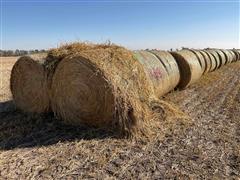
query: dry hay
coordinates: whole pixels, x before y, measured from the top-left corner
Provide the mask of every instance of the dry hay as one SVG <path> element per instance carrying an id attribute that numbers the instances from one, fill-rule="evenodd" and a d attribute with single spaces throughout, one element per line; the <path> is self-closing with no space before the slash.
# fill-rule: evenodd
<path id="1" fill-rule="evenodd" d="M 210 53 L 211 53 L 215 60 L 216 64 L 216 65 L 215 69 L 212 70 L 215 70 L 217 69 L 220 68 L 221 64 L 221 61 L 218 53 L 213 49 L 210 49 L 206 50 Z"/>
<path id="2" fill-rule="evenodd" d="M 232 59 L 232 56 L 229 52 L 229 51 L 222 49 L 220 50 L 225 54 L 226 60 L 227 60 L 225 64 L 231 63 Z"/>
<path id="3" fill-rule="evenodd" d="M 202 73 L 205 74 L 207 70 L 207 64 L 206 66 L 207 63 L 205 59 L 203 54 L 201 54 L 201 52 L 197 50 L 191 49 L 189 49 L 190 51 L 194 53 L 197 57 L 202 69 Z"/>
<path id="4" fill-rule="evenodd" d="M 153 90 L 156 97 L 160 98 L 161 96 L 174 89 L 178 83 L 180 77 L 179 71 L 178 68 L 176 72 L 168 72 L 171 71 L 171 64 L 169 64 L 172 60 L 176 63 L 173 57 L 168 52 L 164 52 L 156 51 L 154 53 L 147 51 L 134 51 L 134 55 L 137 60 L 141 63 L 144 68 L 146 76 L 148 79 L 148 81 L 152 83 Z M 159 58 L 164 58 L 164 62 Z M 173 59 L 171 59 L 166 59 L 170 57 Z M 166 61 L 171 61 L 169 62 Z"/>
<path id="5" fill-rule="evenodd" d="M 220 64 L 219 68 L 223 66 L 226 62 L 227 61 L 225 55 L 222 51 L 218 49 L 214 49 L 214 51 L 218 54 L 220 62 Z"/>
<path id="6" fill-rule="evenodd" d="M 10 87 L 13 97 L 13 99 L 17 107 L 24 111 L 29 112 L 35 112 L 40 113 L 45 112 L 49 110 L 49 103 L 50 105 L 47 86 L 47 76 L 45 71 L 44 68 L 41 63 L 36 61 L 30 57 L 26 56 L 22 56 L 24 57 L 19 58 L 15 64 L 14 65 L 11 74 L 10 83 Z"/>
<path id="7" fill-rule="evenodd" d="M 169 80 L 169 84 L 167 92 L 168 92 L 174 89 L 178 84 L 180 80 L 180 73 L 177 62 L 176 61 L 172 55 L 169 52 L 165 51 L 160 51 L 152 50 L 151 52 L 155 54 L 162 63 L 167 71 Z"/>
<path id="8" fill-rule="evenodd" d="M 180 72 L 180 81 L 178 85 L 179 88 L 185 88 L 191 84 L 195 82 L 201 77 L 202 73 L 202 69 L 196 55 L 192 52 L 188 50 L 180 50 L 182 51 L 172 52 L 171 53 L 176 60 L 178 64 Z"/>
<path id="9" fill-rule="evenodd" d="M 231 62 L 235 62 L 237 59 L 237 57 L 235 53 L 231 50 L 227 50 L 231 55 Z"/>
<path id="10" fill-rule="evenodd" d="M 52 77 L 51 86 L 51 103 L 54 114 L 62 119 L 67 123 L 78 125 L 84 124 L 94 127 L 114 129 L 114 131 L 126 136 L 133 135 L 139 137 L 153 137 L 154 132 L 160 131 L 158 128 L 161 123 L 154 120 L 156 116 L 160 117 L 157 108 L 163 114 L 173 114 L 179 119 L 183 119 L 183 114 L 171 105 L 166 105 L 166 103 L 158 100 L 155 94 L 156 91 L 155 82 L 149 80 L 149 76 L 143 66 L 135 56 L 133 52 L 126 50 L 125 48 L 114 45 L 98 45 L 82 43 L 74 43 L 63 46 L 59 48 L 50 50 L 45 65 L 48 70 L 49 77 Z M 164 109 L 161 107 L 167 107 Z"/>
<path id="11" fill-rule="evenodd" d="M 238 51 L 235 49 L 234 49 L 231 51 L 235 54 L 236 58 L 236 61 L 240 60 L 240 51 Z"/>
<path id="12" fill-rule="evenodd" d="M 205 73 L 211 72 L 210 71 L 212 67 L 212 63 L 210 58 L 206 52 L 202 50 L 198 50 L 203 57 L 204 58 L 206 67 L 205 68 Z"/>
<path id="13" fill-rule="evenodd" d="M 211 53 L 206 50 L 203 50 L 208 56 L 211 62 L 211 65 L 210 72 L 214 71 L 217 67 L 217 62 L 215 58 Z"/>

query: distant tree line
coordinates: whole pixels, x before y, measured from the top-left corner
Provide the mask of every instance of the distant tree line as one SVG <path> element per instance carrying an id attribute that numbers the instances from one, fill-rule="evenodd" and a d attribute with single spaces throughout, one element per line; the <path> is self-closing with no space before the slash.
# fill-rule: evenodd
<path id="1" fill-rule="evenodd" d="M 21 50 L 17 49 L 15 50 L 0 50 L 0 56 L 6 57 L 7 56 L 20 56 L 33 54 L 40 53 L 44 53 L 48 51 L 43 49 L 41 50 L 36 49 L 34 50 Z"/>

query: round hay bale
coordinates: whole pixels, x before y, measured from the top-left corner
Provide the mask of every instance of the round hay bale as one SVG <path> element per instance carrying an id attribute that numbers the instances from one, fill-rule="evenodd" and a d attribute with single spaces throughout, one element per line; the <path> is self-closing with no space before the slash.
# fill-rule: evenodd
<path id="1" fill-rule="evenodd" d="M 27 56 L 23 56 L 18 59 L 16 63 L 15 63 L 11 72 L 10 84 L 10 88 L 13 96 L 13 99 L 17 107 L 24 111 L 29 112 L 33 112 L 40 113 L 45 112 L 49 110 L 50 102 L 48 93 L 47 82 L 47 75 L 45 71 L 43 65 L 38 62 Z"/>
<path id="2" fill-rule="evenodd" d="M 169 92 L 169 88 L 170 84 L 169 77 L 166 69 L 165 68 L 163 63 L 159 60 L 157 56 L 150 52 L 146 51 L 134 51 L 134 55 L 137 60 L 143 65 L 146 76 L 154 89 L 154 95 L 155 93 L 156 97 L 160 97 L 164 94 L 168 92 Z"/>
<path id="3" fill-rule="evenodd" d="M 176 60 L 178 64 L 180 72 L 180 81 L 178 85 L 179 88 L 185 88 L 187 87 L 198 80 L 201 77 L 202 73 L 202 69 L 200 64 L 198 60 L 196 55 L 192 52 L 188 50 L 180 50 L 182 51 L 172 52 L 171 53 Z"/>
<path id="4" fill-rule="evenodd" d="M 205 73 L 211 72 L 210 71 L 212 67 L 212 62 L 209 56 L 206 52 L 202 50 L 198 50 L 202 56 L 203 56 L 205 61 L 205 67 L 206 65 L 205 70 L 204 74 Z"/>
<path id="5" fill-rule="evenodd" d="M 111 127 L 111 129 L 119 130 L 122 134 L 142 133 L 146 128 L 146 124 L 151 116 L 152 112 L 149 105 L 151 100 L 156 99 L 154 95 L 154 89 L 153 85 L 146 76 L 145 70 L 140 62 L 134 57 L 133 53 L 121 47 L 113 45 L 93 45 L 83 49 L 81 44 L 75 44 L 75 49 L 68 47 L 59 48 L 56 52 L 50 51 L 53 64 L 58 64 L 53 75 L 51 89 L 51 104 L 55 115 L 62 118 L 66 123 L 78 125 L 83 124 L 95 127 Z"/>
<path id="6" fill-rule="evenodd" d="M 167 71 L 170 83 L 169 81 L 169 84 L 168 91 L 170 91 L 174 89 L 178 84 L 180 80 L 180 73 L 177 62 L 176 61 L 172 55 L 169 52 L 165 51 L 159 51 L 153 50 L 152 53 L 155 54 L 162 63 Z"/>
<path id="7" fill-rule="evenodd" d="M 208 56 L 211 62 L 211 67 L 210 72 L 214 71 L 217 67 L 217 62 L 215 58 L 211 53 L 206 50 L 204 50 L 203 49 L 204 53 L 205 51 Z"/>
<path id="8" fill-rule="evenodd" d="M 240 51 L 239 53 L 236 49 L 232 49 L 232 51 L 235 55 L 236 56 L 236 60 L 234 61 L 236 61 L 240 60 Z"/>
<path id="9" fill-rule="evenodd" d="M 202 69 L 203 73 L 204 74 L 205 74 L 207 67 L 206 62 L 204 57 L 199 51 L 191 49 L 189 49 L 190 51 L 194 53 L 197 57 Z"/>
<path id="10" fill-rule="evenodd" d="M 219 68 L 223 66 L 226 62 L 227 61 L 225 55 L 222 51 L 218 49 L 214 49 L 214 51 L 218 54 L 220 62 Z"/>
<path id="11" fill-rule="evenodd" d="M 222 49 L 220 50 L 225 54 L 226 62 L 225 64 L 231 63 L 232 58 L 231 54 L 226 50 Z"/>
<path id="12" fill-rule="evenodd" d="M 206 50 L 210 53 L 211 53 L 215 60 L 216 64 L 216 65 L 215 69 L 212 70 L 214 70 L 218 69 L 220 67 L 221 63 L 221 62 L 220 58 L 218 54 L 215 50 L 211 49 L 208 49 L 210 50 Z"/>
<path id="13" fill-rule="evenodd" d="M 232 50 L 227 50 L 231 55 L 231 62 L 235 62 L 237 60 L 237 56 L 235 54 Z"/>

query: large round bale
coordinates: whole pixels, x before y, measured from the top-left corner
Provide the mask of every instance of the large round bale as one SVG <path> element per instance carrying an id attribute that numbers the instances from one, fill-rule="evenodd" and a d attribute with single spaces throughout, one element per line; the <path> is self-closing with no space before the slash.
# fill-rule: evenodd
<path id="1" fill-rule="evenodd" d="M 202 69 L 202 72 L 204 75 L 207 69 L 206 61 L 203 55 L 204 54 L 202 54 L 197 50 L 189 49 L 190 51 L 194 53 L 197 57 Z"/>
<path id="2" fill-rule="evenodd" d="M 10 83 L 10 87 L 13 97 L 13 99 L 17 107 L 24 111 L 29 112 L 33 112 L 40 113 L 45 112 L 49 110 L 50 102 L 48 93 L 47 82 L 47 76 L 45 71 L 44 68 L 41 63 L 36 61 L 30 57 L 26 56 L 22 56 L 24 57 L 20 57 L 14 65 L 11 74 Z"/>
<path id="3" fill-rule="evenodd" d="M 232 51 L 235 55 L 236 56 L 236 60 L 234 61 L 236 61 L 240 60 L 240 50 L 239 53 L 236 49 L 232 49 Z"/>
<path id="4" fill-rule="evenodd" d="M 215 69 L 212 70 L 215 70 L 217 69 L 220 68 L 221 64 L 221 62 L 220 58 L 218 54 L 215 50 L 211 49 L 206 50 L 210 53 L 211 53 L 215 60 L 216 64 L 216 65 Z"/>
<path id="5" fill-rule="evenodd" d="M 231 62 L 235 62 L 237 59 L 237 57 L 235 53 L 231 50 L 227 50 L 231 55 Z"/>
<path id="6" fill-rule="evenodd" d="M 167 89 L 167 93 L 168 92 L 174 89 L 178 84 L 180 80 L 180 73 L 177 62 L 176 61 L 172 55 L 168 52 L 166 51 L 152 50 L 151 52 L 157 56 L 160 61 L 164 66 L 167 71 L 169 80 L 169 85 Z"/>
<path id="7" fill-rule="evenodd" d="M 225 64 L 231 63 L 232 59 L 232 56 L 229 52 L 229 51 L 222 49 L 220 50 L 224 53 L 226 60 L 227 60 Z"/>
<path id="8" fill-rule="evenodd" d="M 205 51 L 208 56 L 211 62 L 211 67 L 210 72 L 214 71 L 217 67 L 217 62 L 215 58 L 211 53 L 206 50 L 204 50 L 203 49 L 204 53 Z"/>
<path id="9" fill-rule="evenodd" d="M 180 72 L 180 81 L 178 85 L 178 87 L 182 89 L 187 87 L 198 80 L 201 77 L 202 73 L 202 69 L 200 64 L 198 60 L 196 55 L 192 52 L 188 50 L 180 50 L 182 51 L 172 52 L 171 53 L 176 60 L 178 64 Z"/>
<path id="10" fill-rule="evenodd" d="M 143 66 L 149 82 L 151 83 L 154 90 L 153 90 L 156 97 L 160 97 L 164 94 L 168 92 L 173 89 L 169 89 L 170 85 L 170 81 L 166 68 L 165 68 L 163 63 L 159 60 L 157 56 L 150 52 L 146 51 L 134 51 L 134 55 L 135 57 Z"/>
<path id="11" fill-rule="evenodd" d="M 142 130 L 146 129 L 146 121 L 147 123 L 152 114 L 149 104 L 151 100 L 155 99 L 153 83 L 149 81 L 144 68 L 142 64 L 135 58 L 133 53 L 121 47 L 113 45 L 87 45 L 83 49 L 83 45 L 78 43 L 72 45 L 64 46 L 55 50 L 50 51 L 51 58 L 55 67 L 55 71 L 52 78 L 51 93 L 51 101 L 52 108 L 55 114 L 63 119 L 66 123 L 75 124 L 83 124 L 95 127 L 112 127 L 113 126 L 121 132 L 129 134 L 138 132 L 143 132 Z M 47 63 L 51 65 L 51 60 Z"/>
<path id="12" fill-rule="evenodd" d="M 226 64 L 227 59 L 226 58 L 225 54 L 220 50 L 218 49 L 214 49 L 214 51 L 218 54 L 220 62 L 220 64 L 219 68 L 223 66 L 225 64 Z"/>
<path id="13" fill-rule="evenodd" d="M 204 74 L 205 73 L 211 72 L 210 71 L 212 67 L 212 62 L 209 56 L 206 52 L 202 50 L 198 50 L 199 53 L 203 56 L 205 61 L 205 67 L 206 65 L 205 70 Z"/>

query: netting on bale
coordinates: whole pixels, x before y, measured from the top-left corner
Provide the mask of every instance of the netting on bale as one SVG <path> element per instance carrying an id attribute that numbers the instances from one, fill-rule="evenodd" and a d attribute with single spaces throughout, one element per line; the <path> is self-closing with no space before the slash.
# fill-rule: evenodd
<path id="1" fill-rule="evenodd" d="M 215 60 L 216 64 L 216 67 L 212 70 L 215 70 L 219 68 L 220 68 L 221 64 L 219 55 L 218 54 L 215 50 L 211 49 L 206 50 L 210 53 L 211 53 Z"/>
<path id="2" fill-rule="evenodd" d="M 223 52 L 222 51 L 218 49 L 214 49 L 214 51 L 218 54 L 220 62 L 219 68 L 223 66 L 224 64 L 225 66 L 226 61 L 227 61 L 225 56 Z"/>
<path id="3" fill-rule="evenodd" d="M 24 111 L 29 112 L 43 113 L 48 111 L 50 107 L 50 102 L 48 93 L 47 82 L 47 74 L 45 70 L 40 61 L 37 61 L 27 56 L 22 56 L 24 57 L 20 57 L 14 65 L 11 74 L 10 83 L 10 87 L 13 97 L 13 99 L 17 107 Z"/>
<path id="4" fill-rule="evenodd" d="M 208 56 L 211 62 L 211 65 L 210 72 L 214 71 L 217 67 L 217 62 L 215 58 L 211 53 L 206 50 L 203 50 Z"/>
<path id="5" fill-rule="evenodd" d="M 180 81 L 178 85 L 179 88 L 185 88 L 191 84 L 197 81 L 202 75 L 202 69 L 200 64 L 198 60 L 196 55 L 192 52 L 188 50 L 180 50 L 182 51 L 172 52 L 171 53 L 176 60 L 178 64 L 180 72 Z"/>
<path id="6" fill-rule="evenodd" d="M 236 56 L 236 60 L 234 61 L 236 61 L 240 60 L 240 52 L 239 52 L 235 49 L 232 50 L 232 51 L 235 55 Z"/>
<path id="7" fill-rule="evenodd" d="M 226 50 L 222 49 L 221 50 L 224 54 L 226 59 L 226 63 L 225 64 L 231 63 L 232 59 L 232 58 L 231 54 Z"/>
<path id="8" fill-rule="evenodd" d="M 211 72 L 210 71 L 212 67 L 212 63 L 210 58 L 206 52 L 201 50 L 198 50 L 198 51 L 203 57 L 204 58 L 206 67 L 205 68 L 205 73 Z"/>
<path id="9" fill-rule="evenodd" d="M 145 76 L 149 78 L 149 82 L 151 82 L 154 89 L 153 91 L 154 91 L 155 96 L 159 98 L 160 97 L 170 91 L 174 89 L 177 85 L 179 81 L 180 77 L 180 75 L 177 64 L 175 60 L 171 54 L 165 51 L 134 51 L 134 55 L 136 58 L 143 66 L 147 76 Z"/>
<path id="10" fill-rule="evenodd" d="M 227 50 L 231 55 L 231 62 L 235 62 L 237 58 L 237 57 L 233 51 L 231 50 Z"/>
<path id="11" fill-rule="evenodd" d="M 202 54 L 197 50 L 189 49 L 190 51 L 194 53 L 197 57 L 202 69 L 202 72 L 204 75 L 207 70 L 207 66 L 206 63 L 207 63 L 203 55 L 204 54 Z"/>
<path id="12" fill-rule="evenodd" d="M 169 80 L 169 85 L 166 92 L 168 92 L 174 89 L 178 84 L 180 80 L 180 72 L 178 66 L 178 65 L 175 59 L 170 53 L 166 51 L 152 50 L 151 52 L 157 56 L 158 58 L 162 63 L 167 71 L 168 76 Z"/>

